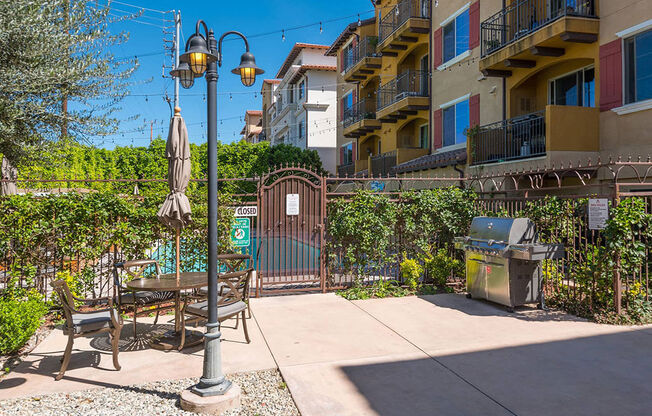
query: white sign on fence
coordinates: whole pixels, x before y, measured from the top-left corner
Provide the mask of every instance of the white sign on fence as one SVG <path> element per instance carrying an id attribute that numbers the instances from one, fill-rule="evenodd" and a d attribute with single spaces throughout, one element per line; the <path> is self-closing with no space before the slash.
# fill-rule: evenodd
<path id="1" fill-rule="evenodd" d="M 589 229 L 594 230 L 598 230 L 606 228 L 606 222 L 609 216 L 609 212 L 608 199 L 601 198 L 599 199 L 589 199 L 588 209 L 589 225 Z"/>
<path id="2" fill-rule="evenodd" d="M 291 216 L 295 216 L 299 215 L 299 194 L 287 194 L 286 197 L 286 215 Z"/>
<path id="3" fill-rule="evenodd" d="M 235 208 L 235 213 L 233 214 L 237 217 L 255 217 L 258 215 L 257 206 L 240 206 Z"/>

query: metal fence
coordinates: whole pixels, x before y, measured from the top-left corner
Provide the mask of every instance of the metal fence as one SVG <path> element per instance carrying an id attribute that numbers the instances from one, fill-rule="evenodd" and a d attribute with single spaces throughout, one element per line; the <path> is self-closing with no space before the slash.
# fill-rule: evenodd
<path id="1" fill-rule="evenodd" d="M 486 56 L 560 18 L 564 16 L 574 16 L 596 18 L 595 0 L 519 0 L 512 3 L 486 20 L 481 24 L 481 55 Z"/>
<path id="2" fill-rule="evenodd" d="M 391 174 L 394 174 L 393 170 L 397 163 L 397 150 L 392 150 L 394 151 L 387 152 L 377 155 L 371 157 L 371 171 L 373 175 L 378 177 L 387 176 Z"/>
<path id="3" fill-rule="evenodd" d="M 605 253 L 606 237 L 603 231 L 590 229 L 587 207 L 588 198 L 606 198 L 612 208 L 632 198 L 643 200 L 647 213 L 652 213 L 652 161 L 612 161 L 605 163 L 591 162 L 530 171 L 506 171 L 492 176 L 476 177 L 438 177 L 426 178 L 415 176 L 391 177 L 333 177 L 321 176 L 303 168 L 290 166 L 274 170 L 259 178 L 221 180 L 221 188 L 232 183 L 231 194 L 241 190 L 235 204 L 257 206 L 259 215 L 251 218 L 251 245 L 240 249 L 254 257 L 254 265 L 259 271 L 256 290 L 259 295 L 272 291 L 329 290 L 350 285 L 354 278 L 350 271 L 334 268 L 326 269 L 325 261 L 329 238 L 326 232 L 327 206 L 332 201 L 351 198 L 358 190 L 366 189 L 399 203 L 407 190 L 458 187 L 473 189 L 477 193 L 476 213 L 504 216 L 522 215 L 530 217 L 537 223 L 542 241 L 565 244 L 566 256 L 563 260 L 543 262 L 546 295 L 561 301 L 570 300 L 590 309 L 602 298 L 609 298 L 614 312 L 634 307 L 642 300 L 649 300 L 651 255 L 649 249 L 650 242 L 641 237 L 635 236 L 645 248 L 645 260 L 636 268 L 626 268 L 618 258 L 619 252 Z M 114 262 L 125 258 L 120 247 L 109 245 L 101 254 L 87 257 L 69 247 L 59 247 L 55 233 L 43 246 L 34 264 L 17 263 L 11 256 L 0 257 L 0 284 L 5 285 L 10 275 L 18 276 L 24 285 L 30 285 L 48 295 L 48 282 L 62 270 L 88 277 L 88 296 L 105 296 L 112 291 L 111 270 Z M 146 255 L 158 259 L 165 271 L 172 271 L 176 266 L 171 234 L 152 241 Z M 192 246 L 182 246 L 182 266 L 184 270 L 205 270 L 205 257 Z M 368 279 L 398 279 L 400 271 L 395 260 L 367 271 Z M 392 238 L 393 254 L 401 253 L 406 242 L 398 230 Z M 452 276 L 451 282 L 463 283 L 463 276 Z M 614 266 L 604 267 L 605 258 L 613 260 Z M 545 195 L 557 194 L 554 205 Z"/>
<path id="4" fill-rule="evenodd" d="M 546 155 L 546 143 L 545 110 L 479 127 L 477 133 L 472 134 L 471 141 L 472 165 L 499 162 L 542 156 Z"/>
<path id="5" fill-rule="evenodd" d="M 377 92 L 377 111 L 408 97 L 428 97 L 429 93 L 429 71 L 415 70 L 410 69 L 405 71 L 395 78 L 380 87 Z"/>

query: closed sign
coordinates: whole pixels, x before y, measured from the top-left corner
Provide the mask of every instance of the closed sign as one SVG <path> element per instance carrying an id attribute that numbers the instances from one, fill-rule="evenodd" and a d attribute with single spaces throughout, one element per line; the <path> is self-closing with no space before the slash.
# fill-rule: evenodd
<path id="1" fill-rule="evenodd" d="M 257 208 L 257 206 L 240 206 L 235 209 L 235 211 L 234 215 L 237 217 L 254 217 L 258 215 Z"/>

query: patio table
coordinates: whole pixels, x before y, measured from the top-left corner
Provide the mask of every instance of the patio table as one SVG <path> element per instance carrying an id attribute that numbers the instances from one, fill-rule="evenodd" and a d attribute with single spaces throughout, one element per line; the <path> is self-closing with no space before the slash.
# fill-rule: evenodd
<path id="1" fill-rule="evenodd" d="M 178 281 L 175 273 L 167 274 L 162 274 L 157 278 L 141 278 L 132 280 L 126 284 L 127 288 L 136 291 L 170 291 L 175 292 L 175 316 L 174 331 L 170 331 L 162 337 L 158 338 L 151 344 L 153 348 L 167 350 L 178 348 L 180 341 L 180 335 L 181 331 L 180 324 L 180 294 L 182 290 L 197 289 L 208 285 L 208 276 L 207 272 L 185 272 L 180 274 Z M 199 344 L 202 340 L 203 334 L 196 331 L 186 332 L 186 339 L 185 346 L 191 346 Z"/>

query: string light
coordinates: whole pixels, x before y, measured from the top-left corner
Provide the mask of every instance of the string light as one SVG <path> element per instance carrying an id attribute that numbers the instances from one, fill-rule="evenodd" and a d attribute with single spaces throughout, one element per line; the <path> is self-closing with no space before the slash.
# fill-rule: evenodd
<path id="1" fill-rule="evenodd" d="M 358 14 L 358 18 L 357 25 L 359 28 L 361 25 L 361 23 L 360 14 Z"/>
<path id="2" fill-rule="evenodd" d="M 285 34 L 285 30 L 282 30 L 282 41 L 284 42 L 286 39 Z"/>
<path id="3" fill-rule="evenodd" d="M 320 34 L 324 33 L 323 32 L 322 22 L 319 22 L 319 26 Z"/>

